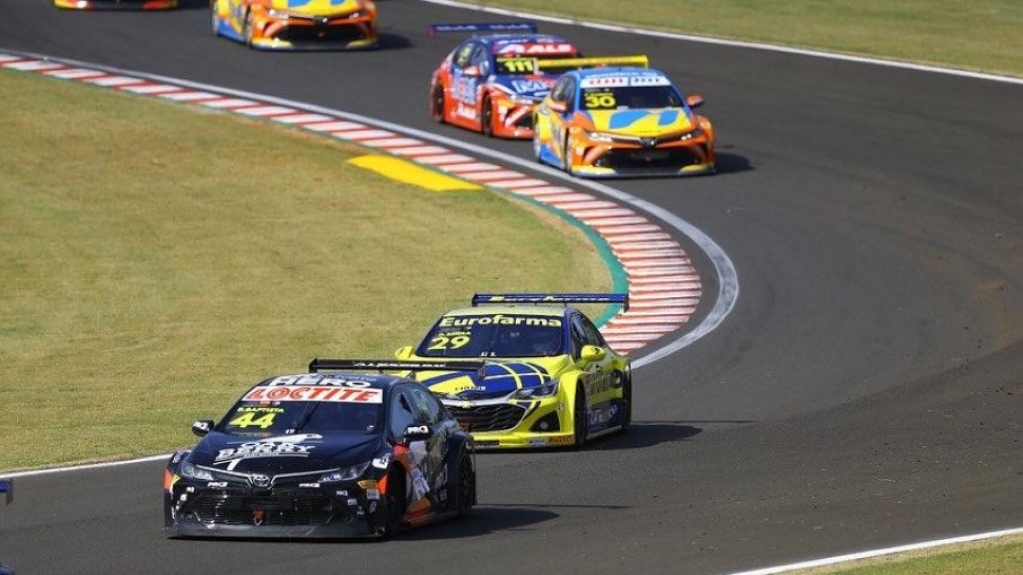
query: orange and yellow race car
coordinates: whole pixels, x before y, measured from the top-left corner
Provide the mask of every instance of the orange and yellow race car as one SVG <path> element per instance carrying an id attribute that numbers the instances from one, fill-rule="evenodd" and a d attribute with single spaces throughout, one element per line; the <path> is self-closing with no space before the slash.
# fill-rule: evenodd
<path id="1" fill-rule="evenodd" d="M 651 175 L 684 175 L 714 173 L 715 169 L 715 133 L 710 120 L 693 111 L 704 103 L 702 97 L 694 94 L 684 97 L 668 77 L 661 71 L 637 67 L 621 67 L 570 71 L 562 75 L 549 94 L 537 107 L 535 115 L 534 154 L 539 161 L 560 168 L 573 175 L 592 177 Z"/>
<path id="2" fill-rule="evenodd" d="M 179 4 L 179 0 L 54 0 L 54 5 L 59 8 L 67 9 L 88 10 L 123 9 L 160 10 L 177 8 Z"/>
<path id="3" fill-rule="evenodd" d="M 376 48 L 378 44 L 377 10 L 373 0 L 211 0 L 211 16 L 213 33 L 245 44 L 254 48 L 271 50 L 360 49 Z"/>
<path id="4" fill-rule="evenodd" d="M 576 45 L 559 36 L 537 33 L 536 23 L 489 23 L 435 24 L 430 26 L 430 35 L 440 32 L 485 32 L 462 41 L 444 59 L 431 76 L 429 104 L 430 112 L 435 120 L 480 132 L 486 135 L 509 138 L 532 138 L 533 108 L 546 94 L 564 68 L 555 68 L 544 65 L 548 60 L 572 58 L 580 54 Z"/>

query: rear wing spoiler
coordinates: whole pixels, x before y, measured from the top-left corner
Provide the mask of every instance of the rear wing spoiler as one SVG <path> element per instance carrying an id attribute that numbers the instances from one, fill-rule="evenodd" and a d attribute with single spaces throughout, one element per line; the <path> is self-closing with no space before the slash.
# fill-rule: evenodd
<path id="1" fill-rule="evenodd" d="M 541 69 L 561 69 L 565 70 L 613 66 L 636 66 L 645 68 L 649 68 L 649 58 L 645 55 L 633 55 L 627 56 L 589 57 L 570 58 L 537 59 L 537 66 Z"/>
<path id="2" fill-rule="evenodd" d="M 333 359 L 315 358 L 310 363 L 308 368 L 310 373 L 317 373 L 328 370 L 343 371 L 464 371 L 482 371 L 487 362 L 470 360 L 458 361 L 434 361 L 398 360 L 388 359 L 384 360 L 368 359 Z"/>
<path id="3" fill-rule="evenodd" d="M 627 312 L 629 305 L 629 297 L 627 293 L 506 293 L 504 294 L 475 294 L 472 299 L 472 306 L 489 305 L 526 304 L 542 305 L 559 304 L 563 305 L 574 304 L 597 304 L 602 303 L 621 304 Z"/>
<path id="4" fill-rule="evenodd" d="M 431 37 L 439 33 L 513 32 L 536 33 L 538 30 L 538 25 L 533 22 L 497 22 L 493 23 L 444 23 L 430 24 L 428 27 L 428 35 Z"/>
<path id="5" fill-rule="evenodd" d="M 13 479 L 0 479 L 0 493 L 5 494 L 5 498 L 6 504 L 10 504 L 13 500 Z"/>

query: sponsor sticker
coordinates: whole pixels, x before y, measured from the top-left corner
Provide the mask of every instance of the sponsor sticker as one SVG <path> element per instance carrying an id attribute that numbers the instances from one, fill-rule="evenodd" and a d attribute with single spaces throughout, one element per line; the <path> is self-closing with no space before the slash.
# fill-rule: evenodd
<path id="1" fill-rule="evenodd" d="M 305 401 L 361 403 L 382 403 L 382 390 L 371 388 L 355 388 L 320 386 L 278 386 L 268 385 L 253 388 L 243 397 L 243 401 L 266 402 Z"/>

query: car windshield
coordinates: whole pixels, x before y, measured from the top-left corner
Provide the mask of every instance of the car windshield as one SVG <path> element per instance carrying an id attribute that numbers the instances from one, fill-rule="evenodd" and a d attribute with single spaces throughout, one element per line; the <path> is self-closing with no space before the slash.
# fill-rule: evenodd
<path id="1" fill-rule="evenodd" d="M 311 393 L 326 397 L 325 400 L 304 401 L 287 398 L 281 401 L 266 401 L 267 397 L 279 390 L 288 390 L 293 392 L 298 388 L 268 387 L 255 387 L 233 406 L 216 427 L 217 431 L 238 435 L 262 436 L 301 433 L 353 433 L 366 434 L 379 433 L 383 423 L 383 404 L 357 400 L 358 396 L 349 394 L 345 400 L 338 392 L 350 391 L 325 386 L 305 388 L 307 395 Z M 333 391 L 333 397 L 327 397 Z"/>
<path id="2" fill-rule="evenodd" d="M 486 314 L 471 316 L 444 316 L 433 328 L 421 344 L 416 354 L 422 357 L 455 357 L 460 358 L 483 357 L 507 357 L 511 358 L 555 356 L 563 353 L 562 324 L 559 317 L 497 314 Z"/>
<path id="3" fill-rule="evenodd" d="M 584 88 L 580 95 L 580 104 L 583 109 L 592 110 L 643 109 L 681 107 L 682 102 L 677 93 L 671 86 L 658 85 L 656 86 L 631 86 L 597 87 Z"/>

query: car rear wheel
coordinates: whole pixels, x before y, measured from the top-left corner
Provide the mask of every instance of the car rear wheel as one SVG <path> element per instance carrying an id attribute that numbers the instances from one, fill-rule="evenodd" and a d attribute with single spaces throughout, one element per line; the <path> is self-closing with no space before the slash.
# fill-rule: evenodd
<path id="1" fill-rule="evenodd" d="M 434 120 L 441 124 L 445 123 L 445 91 L 443 85 L 438 83 L 434 88 L 431 94 L 430 105 L 430 113 Z"/>
<path id="2" fill-rule="evenodd" d="M 574 449 L 582 448 L 585 444 L 588 431 L 588 416 L 586 408 L 586 400 L 584 391 L 580 385 L 576 392 L 573 414 Z"/>

